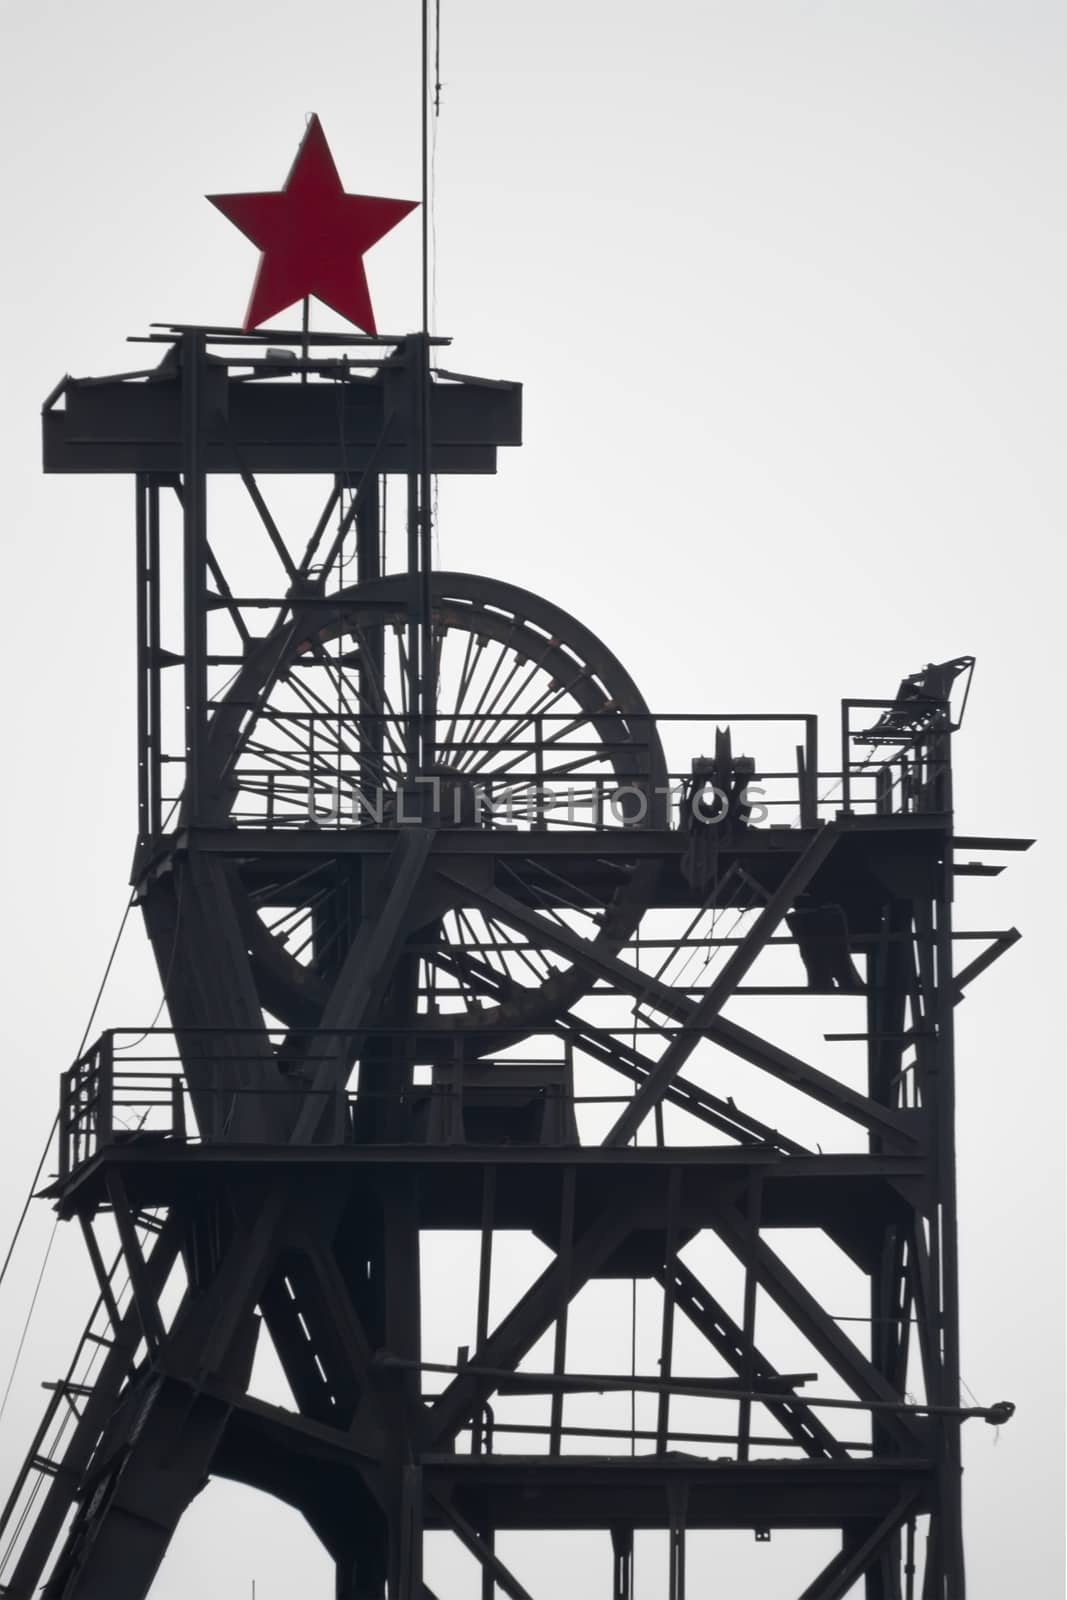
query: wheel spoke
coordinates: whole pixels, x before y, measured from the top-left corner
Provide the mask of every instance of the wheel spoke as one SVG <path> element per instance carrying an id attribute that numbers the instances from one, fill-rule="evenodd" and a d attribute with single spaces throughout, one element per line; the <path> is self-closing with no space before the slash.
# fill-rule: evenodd
<path id="1" fill-rule="evenodd" d="M 469 746 L 476 737 L 486 714 L 483 710 L 487 696 L 491 693 L 500 669 L 512 648 L 514 625 L 506 642 L 499 642 L 499 648 L 491 671 L 472 712 L 466 715 L 467 728 L 464 741 Z M 507 683 L 518 669 L 517 660 L 506 678 L 501 691 L 506 690 Z M 463 760 L 462 757 L 453 765 L 462 770 Z M 490 706 L 487 714 L 492 714 Z"/>
<path id="2" fill-rule="evenodd" d="M 613 825 L 607 797 L 628 782 L 651 789 L 665 769 L 643 702 L 614 658 L 580 628 L 536 598 L 486 580 L 450 575 L 436 581 L 433 605 L 434 773 L 446 782 L 445 819 L 453 787 L 458 800 L 484 789 L 480 826 L 526 829 L 528 856 L 499 862 L 497 873 L 554 925 L 619 950 L 640 924 L 644 868 L 638 859 L 603 875 L 546 861 L 536 845 L 538 828 L 586 833 Z M 352 819 L 330 810 L 329 827 L 394 825 L 373 798 L 397 788 L 407 774 L 408 638 L 395 622 L 405 614 L 405 580 L 384 578 L 337 591 L 327 615 L 284 622 L 267 639 L 261 685 L 239 672 L 226 715 L 236 728 L 236 821 L 299 826 L 306 796 L 329 787 L 353 803 Z M 461 905 L 451 907 L 414 950 L 421 1013 L 454 1016 L 457 1030 L 520 1038 L 542 1015 L 542 990 L 551 985 L 551 1007 L 576 1005 L 591 986 L 584 967 L 509 928 L 505 920 Z M 286 962 L 302 962 L 305 976 L 292 978 L 294 1018 L 309 962 L 325 976 L 352 939 L 346 900 L 315 868 L 286 879 L 283 866 L 276 885 L 248 887 L 249 905 L 281 952 L 270 979 L 284 990 Z M 650 737 L 634 742 L 633 727 L 650 727 Z M 466 826 L 470 812 L 458 809 L 453 820 Z"/>
<path id="3" fill-rule="evenodd" d="M 477 665 L 477 659 L 484 647 L 484 641 L 472 630 L 467 633 L 467 641 L 456 694 L 454 708 L 444 742 L 445 746 L 449 745 L 454 737 L 457 717 L 463 705 L 470 682 Z"/>
<path id="4" fill-rule="evenodd" d="M 566 695 L 572 695 L 577 678 L 566 684 L 553 690 L 552 685 L 543 693 L 542 702 L 526 712 L 507 733 L 509 743 L 521 732 L 532 726 Z M 559 745 L 567 735 L 591 723 L 591 718 L 584 713 L 573 718 L 561 729 L 556 730 L 543 742 L 546 749 Z M 504 771 L 521 759 L 526 752 L 522 750 L 497 770 Z M 477 760 L 467 769 L 472 772 L 492 756 L 488 751 L 480 764 Z"/>

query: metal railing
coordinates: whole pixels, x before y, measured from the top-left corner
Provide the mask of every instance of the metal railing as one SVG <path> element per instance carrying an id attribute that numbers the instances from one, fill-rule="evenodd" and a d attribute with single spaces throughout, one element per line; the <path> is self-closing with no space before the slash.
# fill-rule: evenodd
<path id="1" fill-rule="evenodd" d="M 132 1047 L 115 1041 L 155 1037 L 158 1031 L 112 1029 L 104 1032 L 61 1076 L 59 1127 L 59 1175 L 64 1178 L 95 1155 L 101 1146 L 133 1141 L 186 1140 L 195 1122 L 187 1113 L 188 1085 L 178 1053 L 135 1060 L 128 1065 L 116 1064 L 116 1053 Z"/>
<path id="2" fill-rule="evenodd" d="M 435 720 L 435 770 L 424 775 L 402 776 L 404 718 L 379 714 L 341 715 L 336 710 L 264 708 L 259 714 L 263 732 L 241 755 L 225 779 L 236 790 L 228 820 L 242 827 L 278 829 L 390 827 L 420 820 L 430 809 L 446 824 L 539 831 L 554 828 L 680 827 L 683 794 L 692 785 L 694 760 L 711 756 L 719 729 L 729 729 L 749 772 L 750 808 L 765 827 L 811 827 L 819 817 L 819 789 L 837 775 L 818 771 L 818 718 L 807 713 L 622 713 L 607 705 L 601 713 L 441 715 Z M 185 772 L 182 758 L 166 757 L 172 783 Z M 164 797 L 165 806 L 181 801 L 180 791 Z"/>
<path id="3" fill-rule="evenodd" d="M 414 1029 L 374 1029 L 371 1038 L 411 1035 L 410 1081 L 399 1091 L 364 1088 L 316 1089 L 278 1056 L 279 1078 L 239 1087 L 211 1085 L 211 1071 L 220 1067 L 264 1067 L 264 1055 L 251 1047 L 252 1030 L 199 1029 L 183 1031 L 181 1055 L 173 1029 L 108 1029 L 61 1076 L 59 1131 L 59 1174 L 66 1179 L 105 1149 L 200 1144 L 204 1141 L 196 1108 L 212 1101 L 282 1095 L 296 1103 L 315 1095 L 344 1105 L 339 1127 L 341 1143 L 357 1140 L 357 1114 L 379 1103 L 390 1107 L 390 1142 L 421 1144 L 578 1144 L 576 1113 L 580 1107 L 626 1105 L 630 1094 L 577 1095 L 574 1091 L 572 1042 L 559 1037 L 555 1056 L 463 1058 L 461 1041 L 442 1040 L 437 1060 L 429 1061 L 414 1039 L 432 1028 L 433 1018 Z M 301 1029 L 305 1048 L 299 1058 L 300 1073 L 310 1072 L 325 1053 L 320 1043 L 338 1030 Z M 280 1030 L 268 1036 L 276 1049 L 292 1044 L 293 1032 Z M 249 1034 L 249 1048 L 244 1057 L 231 1051 L 243 1032 Z M 232 1048 L 224 1059 L 213 1052 L 212 1046 L 224 1038 Z M 225 1143 L 225 1135 L 214 1135 L 212 1143 Z"/>
<path id="4" fill-rule="evenodd" d="M 562 713 L 537 714 L 516 730 L 516 716 L 481 717 L 467 738 L 460 719 L 439 717 L 436 771 L 406 779 L 387 773 L 403 721 L 380 716 L 340 717 L 333 711 L 265 711 L 262 715 L 278 736 L 278 747 L 244 754 L 231 775 L 237 790 L 228 821 L 245 828 L 334 830 L 392 828 L 432 817 L 446 825 L 537 832 L 560 828 L 600 830 L 652 826 L 676 829 L 689 825 L 685 812 L 694 792 L 694 767 L 714 749 L 717 729 L 729 729 L 746 768 L 744 827 L 809 828 L 836 815 L 913 815 L 951 810 L 949 702 L 929 702 L 927 726 L 884 732 L 878 726 L 900 706 L 894 698 L 841 701 L 839 767 L 820 770 L 818 717 L 799 713 L 602 713 L 620 726 L 619 738 L 591 736 L 595 720 Z M 737 819 L 738 805 L 725 795 L 699 818 L 712 824 Z M 667 768 L 650 775 L 653 728 L 666 756 Z M 285 749 L 284 734 L 296 729 L 304 750 Z M 569 730 L 565 740 L 552 744 L 560 727 Z M 184 769 L 178 759 L 169 768 L 177 775 Z"/>
<path id="5" fill-rule="evenodd" d="M 899 703 L 894 699 L 845 699 L 841 706 L 841 810 L 848 814 L 899 815 L 943 814 L 951 811 L 951 709 L 948 701 L 925 702 L 925 726 L 893 729 L 891 724 Z"/>

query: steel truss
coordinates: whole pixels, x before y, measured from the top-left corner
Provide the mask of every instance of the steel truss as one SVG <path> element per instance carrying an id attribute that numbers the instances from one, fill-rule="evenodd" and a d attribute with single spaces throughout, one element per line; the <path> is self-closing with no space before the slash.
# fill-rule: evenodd
<path id="1" fill-rule="evenodd" d="M 909 702 L 907 732 L 857 755 L 857 723 L 895 702 L 845 702 L 840 768 L 820 768 L 816 718 L 653 716 L 623 665 L 585 628 L 547 601 L 493 580 L 429 570 L 430 475 L 494 469 L 497 446 L 519 443 L 518 387 L 430 374 L 427 341 L 317 340 L 300 355 L 228 330 L 162 331 L 163 363 L 149 372 L 61 386 L 44 410 L 47 470 L 134 473 L 138 564 L 139 835 L 133 878 L 163 982 L 172 1027 L 106 1035 L 63 1076 L 56 1206 L 83 1229 L 100 1296 L 69 1372 L 58 1384 L 5 1510 L 8 1596 L 132 1600 L 146 1594 L 188 1501 L 213 1474 L 260 1488 L 300 1509 L 336 1564 L 338 1600 L 432 1597 L 423 1569 L 423 1531 L 448 1529 L 480 1564 L 482 1596 L 532 1594 L 497 1548 L 504 1530 L 603 1529 L 605 1595 L 632 1600 L 634 1532 L 667 1529 L 669 1565 L 657 1592 L 683 1600 L 689 1529 L 836 1530 L 840 1545 L 821 1572 L 797 1577 L 802 1600 L 962 1600 L 959 1351 L 953 1127 L 953 1011 L 968 985 L 1015 941 L 1015 932 L 953 933 L 953 878 L 996 870 L 955 850 L 1018 848 L 1016 841 L 953 838 L 948 702 Z M 646 1281 L 663 1299 L 656 1371 L 578 1371 L 568 1351 L 568 1311 L 586 1287 L 608 1278 Z M 467 1230 L 480 1241 L 471 1345 L 448 1362 L 426 1360 L 420 1337 L 421 1258 L 440 1229 Z M 786 1011 L 814 993 L 863 1004 L 862 1031 L 826 1037 L 863 1046 L 862 1084 L 740 1023 L 733 1003 L 747 994 Z M 778 1229 L 819 1229 L 867 1281 L 867 1338 L 830 1313 L 766 1235 Z M 208 482 L 225 475 L 245 489 L 274 569 L 233 574 L 208 518 Z M 744 1109 L 707 1061 L 741 1064 L 780 1085 L 782 1115 L 817 1107 L 847 1147 L 827 1150 Z M 525 1229 L 551 1250 L 549 1266 L 494 1324 L 489 1303 L 502 1234 Z M 323 509 L 299 543 L 274 520 L 262 475 L 326 474 Z M 573 1423 L 568 1396 L 654 1395 L 655 1426 Z M 683 1256 L 701 1234 L 719 1240 L 744 1275 L 738 1304 Z M 383 500 L 391 473 L 405 485 L 406 573 L 385 576 Z M 278 1353 L 296 1409 L 266 1403 L 249 1388 L 262 1329 Z M 773 1304 L 818 1370 L 781 1372 L 756 1325 Z M 679 1370 L 678 1331 L 684 1320 L 726 1376 Z M 753 736 L 785 728 L 770 762 L 735 757 L 729 737 Z M 692 1402 L 730 1402 L 730 1424 L 696 1428 Z M 542 1396 L 543 1422 L 508 1418 L 510 1395 Z M 679 768 L 678 739 L 711 741 L 716 757 Z M 689 804 L 704 784 L 727 804 L 716 822 Z M 167 553 L 175 512 L 181 579 L 175 602 Z M 551 1370 L 530 1370 L 528 1355 L 550 1335 Z M 774 823 L 757 819 L 746 786 L 757 781 Z M 614 1092 L 582 1093 L 599 1068 L 613 1072 Z M 957 968 L 953 943 L 971 937 L 981 952 Z"/>

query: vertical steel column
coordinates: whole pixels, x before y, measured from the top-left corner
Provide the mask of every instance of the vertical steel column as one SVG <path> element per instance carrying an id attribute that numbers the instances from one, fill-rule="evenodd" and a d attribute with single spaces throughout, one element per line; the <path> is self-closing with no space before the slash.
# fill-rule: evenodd
<path id="1" fill-rule="evenodd" d="M 493 1236 L 496 1199 L 496 1166 L 488 1165 L 483 1168 L 482 1179 L 479 1268 L 476 1311 L 475 1350 L 482 1351 L 488 1338 L 492 1269 Z M 477 1455 L 483 1452 L 482 1418 L 477 1416 L 472 1427 L 472 1454 Z"/>
<path id="2" fill-rule="evenodd" d="M 422 638 L 420 565 L 421 545 L 419 490 L 420 485 L 421 407 L 419 399 L 419 371 L 422 353 L 418 350 L 416 336 L 408 335 L 404 347 L 408 439 L 406 557 L 408 594 L 406 636 L 406 696 L 407 724 L 405 735 L 409 778 L 416 776 L 420 768 L 420 659 Z"/>
<path id="3" fill-rule="evenodd" d="M 497 1588 L 492 1568 L 489 1563 L 483 1563 L 481 1567 L 480 1600 L 496 1600 Z M 491 1528 L 486 1528 L 481 1535 L 485 1547 L 491 1554 L 495 1554 L 495 1531 Z"/>
<path id="4" fill-rule="evenodd" d="M 561 1379 L 565 1372 L 568 1313 L 571 1299 L 571 1281 L 574 1237 L 576 1168 L 569 1164 L 563 1171 L 561 1183 L 559 1260 L 562 1278 L 559 1311 L 556 1320 L 553 1361 L 553 1373 Z M 561 1452 L 564 1390 L 557 1386 L 551 1397 L 549 1454 L 558 1456 Z"/>
<path id="5" fill-rule="evenodd" d="M 960 1406 L 959 1309 L 955 1133 L 953 952 L 951 910 L 953 878 L 953 835 L 947 831 L 933 906 L 934 928 L 935 993 L 930 1018 L 936 1029 L 931 1063 L 935 1073 L 935 1100 L 932 1119 L 936 1142 L 933 1154 L 935 1211 L 934 1227 L 940 1235 L 941 1391 L 936 1398 L 943 1406 Z M 962 1463 L 959 1416 L 943 1416 L 940 1420 L 940 1451 L 941 1552 L 944 1569 L 946 1600 L 964 1600 L 965 1588 L 961 1492 Z M 945 787 L 949 768 L 946 736 Z"/>
<path id="6" fill-rule="evenodd" d="M 208 713 L 207 667 L 207 501 L 204 453 L 204 415 L 205 335 L 199 330 L 183 332 L 179 341 L 182 376 L 182 469 L 184 648 L 186 794 L 189 820 L 197 820 L 203 800 L 200 760 Z"/>
<path id="7" fill-rule="evenodd" d="M 419 341 L 419 428 L 420 582 L 421 658 L 420 711 L 422 720 L 421 755 L 424 771 L 430 773 L 435 761 L 436 664 L 433 631 L 432 580 L 432 458 L 430 345 L 428 331 L 425 326 Z"/>
<path id="8" fill-rule="evenodd" d="M 800 748 L 801 757 L 800 786 L 800 818 L 802 827 L 808 828 L 818 826 L 818 782 L 819 778 L 818 763 L 818 717 L 808 716 L 804 718 L 805 730 L 804 744 Z"/>
<path id="9" fill-rule="evenodd" d="M 914 933 L 921 1012 L 917 1020 L 916 1057 L 923 1103 L 932 1201 L 929 1246 L 929 1297 L 923 1308 L 923 1342 L 928 1353 L 925 1368 L 931 1403 L 949 1409 L 960 1404 L 958 1267 L 954 1119 L 954 1039 L 951 914 L 953 854 L 951 829 L 946 828 L 930 888 L 916 903 Z M 929 1531 L 922 1600 L 965 1600 L 965 1581 L 962 1529 L 960 1419 L 943 1413 L 931 1421 L 937 1468 L 937 1496 Z"/>
<path id="10" fill-rule="evenodd" d="M 430 0 L 421 0 L 420 49 L 421 225 L 421 330 L 418 343 L 418 442 L 419 504 L 421 663 L 420 703 L 421 729 L 420 735 L 422 770 L 429 775 L 434 763 L 436 693 L 432 606 L 431 446 L 430 309 L 430 222 L 431 198 L 430 107 Z"/>
<path id="11" fill-rule="evenodd" d="M 669 1511 L 668 1600 L 685 1600 L 686 1586 L 686 1526 L 688 1491 L 686 1485 L 671 1484 L 668 1489 Z"/>
<path id="12" fill-rule="evenodd" d="M 407 660 L 408 757 L 411 777 L 430 770 L 433 764 L 433 719 L 435 702 L 432 597 L 432 550 L 429 338 L 426 334 L 409 335 L 405 341 L 405 372 L 408 389 L 407 554 L 408 588 Z"/>
<path id="13" fill-rule="evenodd" d="M 916 1523 L 913 1515 L 907 1522 L 904 1567 L 904 1576 L 905 1584 L 903 1600 L 914 1600 L 914 1582 L 916 1569 L 915 1556 L 915 1543 Z"/>
<path id="14" fill-rule="evenodd" d="M 151 742 L 148 754 L 150 791 L 148 825 L 152 834 L 158 834 L 163 828 L 162 802 L 163 735 L 161 681 L 162 665 L 161 610 L 160 515 L 160 485 L 154 477 L 147 480 L 147 548 L 148 578 L 147 599 L 148 645 L 150 653 L 148 684 L 148 731 Z"/>
<path id="15" fill-rule="evenodd" d="M 841 792 L 841 810 L 847 814 L 851 812 L 851 759 L 849 703 L 843 700 L 841 704 L 840 739 L 840 750 L 841 772 L 840 776 Z"/>
<path id="16" fill-rule="evenodd" d="M 890 898 L 882 907 L 880 933 L 867 958 L 867 1094 L 878 1104 L 893 1107 L 905 1101 L 901 1073 L 905 1044 L 909 984 L 916 965 L 913 941 L 919 938 L 907 902 Z M 908 1249 L 899 1224 L 889 1223 L 882 1230 L 880 1259 L 869 1280 L 868 1302 L 871 1321 L 871 1362 L 900 1393 L 905 1389 L 910 1326 L 900 1319 L 910 1317 L 912 1301 L 911 1286 L 918 1268 L 908 1234 Z M 864 1578 L 866 1600 L 899 1600 L 901 1551 L 899 1532 L 891 1535 Z M 876 1412 L 871 1416 L 871 1438 L 876 1456 L 893 1453 L 893 1435 Z M 869 1149 L 873 1156 L 883 1152 L 884 1139 L 872 1131 L 869 1136 Z M 917 1215 L 914 1227 L 922 1226 Z"/>
<path id="17" fill-rule="evenodd" d="M 362 476 L 358 481 L 356 488 L 360 496 L 360 502 L 356 514 L 357 548 L 356 553 L 357 579 L 360 584 L 375 580 L 382 575 L 382 558 L 380 488 L 378 474 L 370 474 L 370 481 L 364 484 Z"/>
<path id="18" fill-rule="evenodd" d="M 664 1233 L 664 1265 L 666 1282 L 670 1282 L 676 1267 L 677 1244 L 677 1218 L 681 1195 L 681 1168 L 672 1166 L 667 1177 L 666 1218 Z M 661 1331 L 661 1345 L 659 1374 L 664 1383 L 668 1383 L 672 1375 L 675 1299 L 667 1286 L 664 1290 Z M 656 1449 L 658 1454 L 664 1454 L 668 1446 L 670 1419 L 670 1392 L 664 1387 L 658 1396 Z"/>
<path id="19" fill-rule="evenodd" d="M 139 472 L 135 478 L 136 598 L 137 718 L 138 808 L 138 838 L 142 843 L 151 832 L 150 763 L 151 736 L 149 729 L 149 683 L 152 671 L 149 641 L 148 594 L 150 579 L 148 546 L 147 478 Z"/>
<path id="20" fill-rule="evenodd" d="M 382 756 L 385 744 L 384 675 L 385 671 L 384 622 L 380 626 L 370 627 L 360 644 L 360 661 L 357 678 L 360 705 L 365 713 L 359 718 L 358 737 L 360 747 L 370 758 L 370 765 L 376 784 L 382 784 Z M 370 481 L 358 480 L 361 503 L 356 515 L 357 543 L 357 582 L 362 585 L 382 577 L 382 541 L 380 480 L 375 473 Z M 381 794 L 374 796 L 377 805 L 381 804 Z"/>
<path id="21" fill-rule="evenodd" d="M 420 1398 L 420 1275 L 418 1177 L 396 1172 L 383 1199 L 385 1280 L 384 1327 L 386 1349 L 413 1364 L 394 1375 L 387 1461 L 390 1595 L 412 1600 L 421 1595 L 421 1482 L 417 1475 L 414 1430 L 422 1406 Z M 418 1513 L 413 1512 L 412 1497 L 417 1491 Z"/>
<path id="22" fill-rule="evenodd" d="M 422 1512 L 423 1489 L 421 1468 L 413 1464 L 402 1467 L 400 1492 L 399 1567 L 395 1589 L 397 1600 L 422 1600 L 423 1535 Z M 394 1586 L 390 1581 L 389 1594 L 394 1594 Z"/>
<path id="23" fill-rule="evenodd" d="M 745 1229 L 747 1235 L 742 1319 L 743 1363 L 739 1376 L 743 1390 L 750 1394 L 756 1387 L 756 1380 L 754 1356 L 757 1285 L 754 1263 L 761 1222 L 762 1204 L 762 1177 L 757 1168 L 747 1184 Z M 739 1402 L 738 1423 L 738 1461 L 749 1460 L 751 1428 L 751 1401 L 746 1399 Z"/>
<path id="24" fill-rule="evenodd" d="M 634 1531 L 632 1527 L 615 1525 L 610 1530 L 612 1543 L 613 1567 L 612 1600 L 633 1600 L 633 1567 Z"/>
<path id="25" fill-rule="evenodd" d="M 159 510 L 159 487 L 153 476 L 139 472 L 135 478 L 137 681 L 138 834 L 140 842 L 160 832 L 161 822 L 160 627 Z"/>

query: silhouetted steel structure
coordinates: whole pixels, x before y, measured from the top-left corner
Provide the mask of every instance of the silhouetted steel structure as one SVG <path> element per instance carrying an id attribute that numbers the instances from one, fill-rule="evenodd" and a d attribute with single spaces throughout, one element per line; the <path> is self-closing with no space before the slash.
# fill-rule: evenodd
<path id="1" fill-rule="evenodd" d="M 171 327 L 149 336 L 164 347 L 160 366 L 115 378 L 64 382 L 44 406 L 45 470 L 132 474 L 136 484 L 140 832 L 133 878 L 169 1008 L 170 1027 L 108 1032 L 62 1076 L 60 1172 L 50 1191 L 63 1217 L 78 1219 L 99 1282 L 99 1300 L 68 1374 L 55 1388 L 5 1513 L 4 1594 L 50 1600 L 134 1600 L 148 1591 L 181 1513 L 210 1474 L 258 1487 L 300 1509 L 336 1563 L 338 1600 L 415 1600 L 433 1593 L 423 1578 L 423 1529 L 450 1529 L 482 1565 L 481 1594 L 529 1594 L 499 1555 L 501 1530 L 604 1529 L 604 1595 L 630 1600 L 635 1529 L 669 1530 L 668 1571 L 651 1594 L 684 1595 L 687 1529 L 838 1529 L 841 1544 L 804 1599 L 834 1600 L 860 1581 L 869 1600 L 958 1600 L 963 1594 L 953 1101 L 953 1006 L 1016 933 L 953 933 L 952 886 L 960 875 L 998 871 L 971 856 L 1012 842 L 953 838 L 950 765 L 953 685 L 966 659 L 909 679 L 886 701 L 845 701 L 838 758 L 821 770 L 816 717 L 650 712 L 624 665 L 573 617 L 537 596 L 491 578 L 430 570 L 432 478 L 454 472 L 493 472 L 498 448 L 520 443 L 520 388 L 432 371 L 424 336 L 394 341 Z M 662 1337 L 655 1373 L 576 1371 L 568 1360 L 568 1307 L 597 1278 L 644 1279 L 662 1289 Z M 481 1242 L 473 1348 L 427 1363 L 420 1345 L 420 1254 L 438 1229 L 470 1230 Z M 860 1334 L 825 1309 L 766 1237 L 768 1229 L 821 1229 L 869 1281 L 869 1322 Z M 851 997 L 866 1008 L 859 1034 L 830 1035 L 821 1067 L 725 1014 L 735 996 L 780 1009 L 775 1034 L 810 994 Z M 749 1112 L 700 1073 L 698 1051 L 737 1061 L 780 1084 L 782 1123 L 805 1102 L 835 1115 L 845 1148 L 827 1152 Z M 831 1402 L 801 1392 L 816 1373 L 781 1373 L 757 1342 L 757 1304 L 774 1304 L 839 1383 Z M 489 1313 L 501 1229 L 534 1233 L 552 1263 L 495 1323 Z M 319 475 L 322 513 L 298 543 L 269 510 L 267 474 Z M 655 1426 L 568 1419 L 567 1397 L 654 1393 Z M 737 1258 L 744 1282 L 732 1310 L 725 1288 L 701 1281 L 680 1253 L 707 1229 Z M 297 1408 L 269 1404 L 248 1394 L 257 1334 L 269 1330 Z M 388 481 L 405 492 L 406 571 L 384 576 L 382 511 Z M 232 509 L 208 520 L 208 489 L 245 490 L 262 534 L 256 550 L 232 531 Z M 729 1376 L 679 1372 L 674 1350 L 684 1317 Z M 851 1085 L 832 1069 L 836 1040 L 862 1041 L 866 1077 Z M 678 1419 L 696 1400 L 729 1417 L 714 1433 Z M 542 1395 L 540 1422 L 506 1416 L 508 1395 Z M 550 1334 L 551 1370 L 520 1364 Z M 981 953 L 954 967 L 954 941 L 976 939 Z"/>

